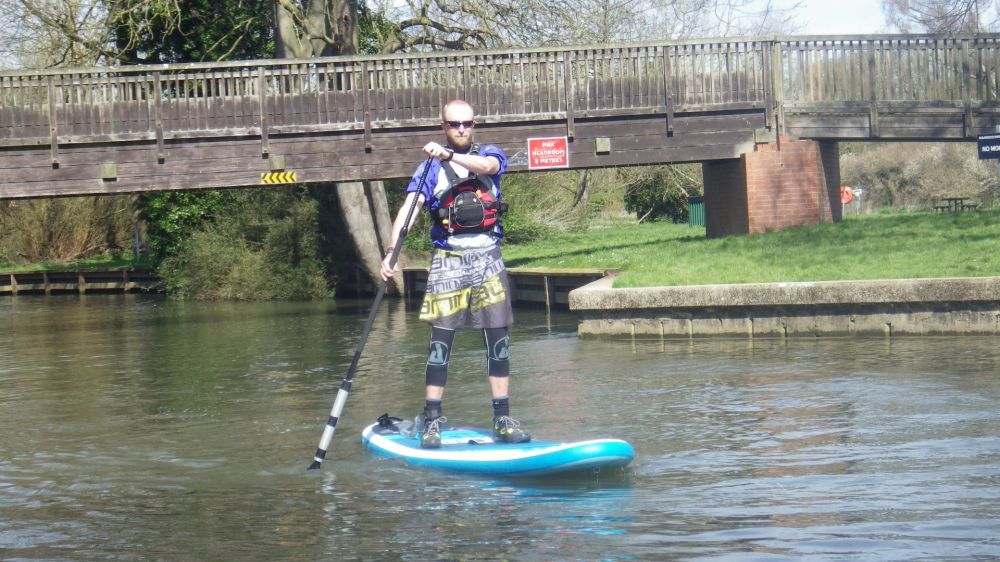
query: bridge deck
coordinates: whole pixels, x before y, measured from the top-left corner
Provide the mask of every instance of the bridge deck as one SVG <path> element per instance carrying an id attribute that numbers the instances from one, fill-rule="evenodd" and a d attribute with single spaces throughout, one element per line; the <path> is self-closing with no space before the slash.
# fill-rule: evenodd
<path id="1" fill-rule="evenodd" d="M 736 157 L 779 131 L 803 138 L 850 139 L 967 140 L 994 130 L 1000 113 L 1000 34 L 940 38 L 931 36 L 879 36 L 753 39 L 359 57 L 0 73 L 0 198 L 259 185 L 265 172 L 292 171 L 300 183 L 403 177 L 420 161 L 419 145 L 438 137 L 439 106 L 456 96 L 467 99 L 476 107 L 480 141 L 498 143 L 511 157 L 511 171 L 526 170 L 525 138 L 564 135 L 570 140 L 570 165 L 574 168 L 712 160 Z"/>

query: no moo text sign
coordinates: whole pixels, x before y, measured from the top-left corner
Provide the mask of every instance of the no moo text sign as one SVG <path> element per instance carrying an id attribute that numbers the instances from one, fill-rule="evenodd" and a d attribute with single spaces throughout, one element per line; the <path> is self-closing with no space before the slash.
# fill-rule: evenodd
<path id="1" fill-rule="evenodd" d="M 1000 133 L 986 134 L 978 135 L 977 142 L 978 159 L 1000 159 Z"/>

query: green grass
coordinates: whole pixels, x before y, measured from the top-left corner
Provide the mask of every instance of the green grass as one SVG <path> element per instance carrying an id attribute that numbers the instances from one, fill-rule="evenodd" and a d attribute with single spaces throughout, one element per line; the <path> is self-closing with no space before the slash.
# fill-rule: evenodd
<path id="1" fill-rule="evenodd" d="M 139 269 L 151 269 L 155 264 L 149 256 L 142 256 L 138 262 L 133 262 L 132 252 L 124 252 L 120 253 L 107 253 L 80 260 L 62 263 L 50 263 L 14 264 L 0 260 L 0 271 L 7 273 L 20 273 L 50 271 L 89 270 L 102 269 L 132 268 Z"/>
<path id="2" fill-rule="evenodd" d="M 643 225 L 619 224 L 577 233 L 568 233 L 525 244 L 504 246 L 505 260 L 510 267 L 617 268 L 624 272 L 616 281 L 616 287 L 632 287 L 731 283 L 1000 276 L 1000 209 L 957 213 L 901 213 L 851 217 L 839 223 L 794 228 L 758 235 L 705 239 L 703 228 L 657 223 Z"/>

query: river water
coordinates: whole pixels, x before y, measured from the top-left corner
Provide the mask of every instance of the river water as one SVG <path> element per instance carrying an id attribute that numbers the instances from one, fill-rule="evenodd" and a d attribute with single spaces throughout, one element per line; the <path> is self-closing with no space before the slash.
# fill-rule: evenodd
<path id="1" fill-rule="evenodd" d="M 415 469 L 365 452 L 359 442 L 360 429 L 384 412 L 411 417 L 422 407 L 422 372 L 428 329 L 396 301 L 383 304 L 323 470 L 306 471 L 371 303 L 186 304 L 149 296 L 86 296 L 0 298 L 0 560 L 996 560 L 1000 552 L 1000 338 L 721 340 L 635 343 L 577 339 L 573 316 L 520 309 L 512 338 L 512 411 L 537 436 L 553 439 L 616 436 L 633 442 L 638 458 L 625 470 L 550 479 L 506 480 Z M 456 342 L 444 411 L 454 421 L 488 424 L 490 413 L 480 335 L 464 331 Z"/>

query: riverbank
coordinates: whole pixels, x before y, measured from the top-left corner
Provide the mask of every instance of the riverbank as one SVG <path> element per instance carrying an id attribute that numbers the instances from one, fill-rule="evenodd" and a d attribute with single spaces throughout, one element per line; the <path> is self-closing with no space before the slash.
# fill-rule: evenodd
<path id="1" fill-rule="evenodd" d="M 704 228 L 660 223 L 636 225 L 630 222 L 612 221 L 600 228 L 551 235 L 535 242 L 504 246 L 504 257 L 508 267 L 589 268 L 619 269 L 623 273 L 615 279 L 614 287 L 643 287 L 701 285 L 1000 276 L 1000 252 L 996 252 L 1000 233 L 1000 209 L 958 213 L 900 212 L 851 217 L 837 223 L 808 226 L 755 235 L 706 239 Z"/>
<path id="2" fill-rule="evenodd" d="M 629 338 L 763 337 L 878 336 L 886 337 L 920 335 L 1000 335 L 1000 277 L 956 278 L 710 285 L 644 288 L 613 288 L 610 277 L 572 291 L 569 296 L 569 308 L 579 315 L 578 335 Z"/>
<path id="3" fill-rule="evenodd" d="M 835 224 L 823 224 L 752 236 L 705 239 L 703 230 L 682 225 L 659 224 L 623 227 L 560 235 L 541 244 L 512 246 L 505 251 L 508 266 L 528 266 L 543 263 L 565 267 L 616 267 L 622 274 L 574 290 L 569 297 L 569 309 L 579 314 L 579 335 L 636 338 L 878 336 L 953 334 L 1000 334 L 1000 253 L 996 252 L 996 240 L 1000 239 L 1000 209 L 963 213 L 895 213 L 853 217 Z"/>

